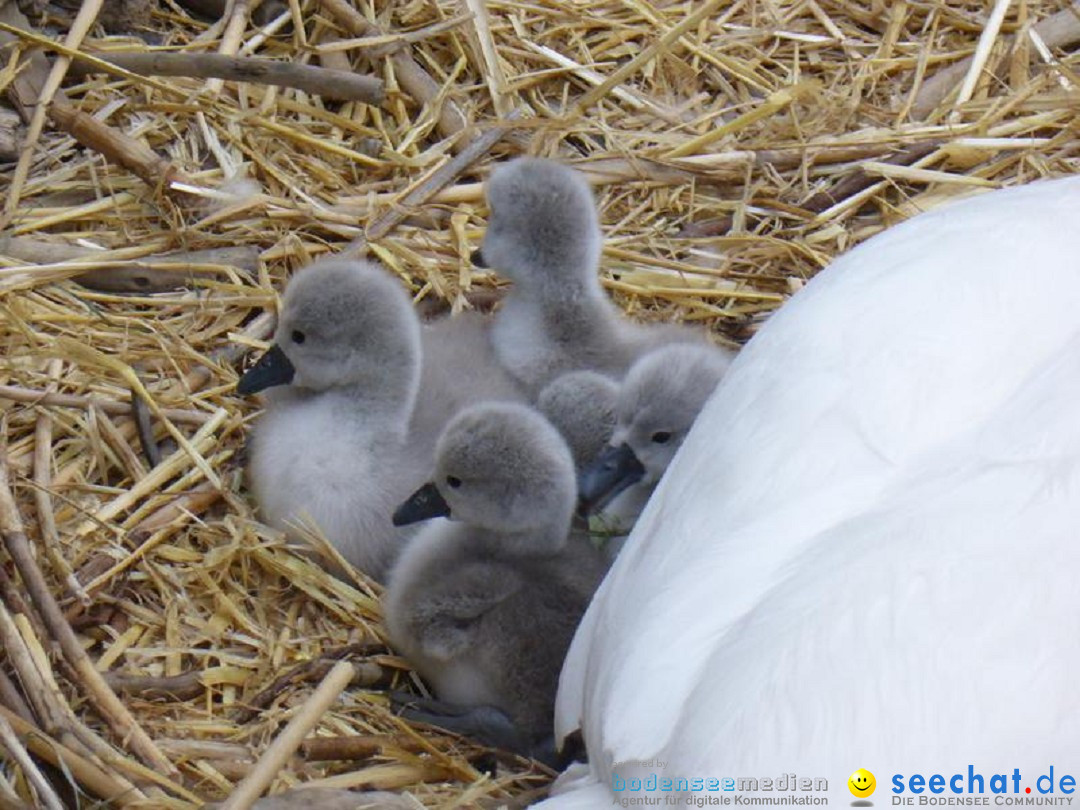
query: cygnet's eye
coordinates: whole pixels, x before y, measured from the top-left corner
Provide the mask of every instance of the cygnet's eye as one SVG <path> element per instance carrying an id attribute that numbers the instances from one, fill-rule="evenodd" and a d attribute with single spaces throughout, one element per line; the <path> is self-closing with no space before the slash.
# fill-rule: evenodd
<path id="1" fill-rule="evenodd" d="M 460 487 L 462 483 L 460 479 L 454 476 L 447 476 L 446 481 L 447 485 L 454 489 L 456 489 Z"/>
<path id="2" fill-rule="evenodd" d="M 658 431 L 651 435 L 651 442 L 659 444 L 666 444 L 671 438 L 672 434 L 668 431 Z"/>
<path id="3" fill-rule="evenodd" d="M 291 338 L 293 342 L 299 345 L 304 343 L 306 339 L 305 333 L 299 330 L 293 330 L 291 334 Z"/>

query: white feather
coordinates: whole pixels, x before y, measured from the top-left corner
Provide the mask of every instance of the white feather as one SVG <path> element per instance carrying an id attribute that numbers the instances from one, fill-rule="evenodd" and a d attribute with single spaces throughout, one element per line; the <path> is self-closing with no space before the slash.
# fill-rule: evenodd
<path id="1" fill-rule="evenodd" d="M 838 259 L 774 317 L 739 356 L 688 437 L 582 622 L 563 670 L 557 707 L 557 734 L 583 728 L 592 774 L 542 805 L 547 809 L 611 805 L 611 775 L 633 773 L 632 761 L 659 759 L 667 763 L 663 776 L 734 776 L 821 771 L 840 792 L 853 769 L 929 767 L 1043 768 L 1080 750 L 1080 705 L 1074 679 L 1080 668 L 1080 598 L 1076 586 L 1080 506 L 1080 177 L 983 195 L 897 225 Z M 599 797 L 593 805 L 577 804 L 581 790 Z"/>

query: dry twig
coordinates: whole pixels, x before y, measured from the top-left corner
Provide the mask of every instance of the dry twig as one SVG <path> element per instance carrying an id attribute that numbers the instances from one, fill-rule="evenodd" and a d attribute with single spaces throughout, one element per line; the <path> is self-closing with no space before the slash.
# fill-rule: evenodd
<path id="1" fill-rule="evenodd" d="M 153 187 L 181 179 L 179 171 L 140 142 L 108 126 L 71 105 L 59 91 L 48 92 L 50 75 L 58 85 L 62 72 L 51 73 L 47 59 L 41 51 L 34 51 L 20 60 L 21 71 L 10 84 L 8 91 L 17 107 L 34 117 L 24 142 L 19 166 L 28 166 L 45 116 L 89 149 L 99 152 L 108 160 L 131 171 Z M 23 36 L 30 26 L 26 17 L 19 12 L 13 1 L 0 6 L 0 50 L 16 41 L 16 35 Z M 4 213 L 5 219 L 10 219 L 18 203 L 28 167 L 20 171 L 18 167 L 8 191 Z M 40 121 L 36 134 L 34 121 Z"/>
<path id="2" fill-rule="evenodd" d="M 49 113 L 49 107 L 58 91 L 70 62 L 68 57 L 62 55 L 57 58 L 42 84 L 36 99 L 33 113 L 29 122 L 20 157 L 7 192 L 4 213 L 6 217 L 11 217 L 18 203 L 28 175 L 33 154 Z M 68 49 L 77 49 L 93 24 L 104 0 L 84 0 L 67 34 L 64 44 Z"/>
<path id="3" fill-rule="evenodd" d="M 271 705 L 275 699 L 288 689 L 297 685 L 321 679 L 338 661 L 365 657 L 382 652 L 381 647 L 366 643 L 362 643 L 325 652 L 316 659 L 303 663 L 278 677 L 267 687 L 246 701 L 246 706 L 236 713 L 235 721 L 240 724 L 247 723 Z M 384 678 L 383 669 L 377 664 L 366 661 L 354 662 L 354 685 L 366 688 L 374 685 Z"/>
<path id="4" fill-rule="evenodd" d="M 7 720 L 0 713 L 0 745 L 19 766 L 25 776 L 32 785 L 44 810 L 64 810 L 64 805 L 47 780 L 42 774 L 30 757 Z"/>
<path id="5" fill-rule="evenodd" d="M 338 661 L 325 677 L 308 701 L 294 715 L 287 725 L 265 752 L 253 771 L 239 784 L 227 801 L 221 805 L 221 810 L 247 810 L 270 784 L 288 758 L 294 753 L 310 730 L 351 681 L 354 675 L 352 664 Z"/>
<path id="6" fill-rule="evenodd" d="M 403 43 L 389 55 L 396 74 L 404 90 L 421 103 L 438 107 L 436 126 L 443 137 L 450 137 L 458 134 L 468 126 L 468 121 L 457 104 L 452 99 L 444 97 L 443 89 L 414 58 Z M 384 33 L 361 14 L 345 0 L 320 0 L 322 7 L 351 33 L 357 36 L 378 36 Z"/>
<path id="7" fill-rule="evenodd" d="M 301 755 L 309 761 L 353 761 L 366 759 L 386 753 L 391 749 L 399 749 L 416 752 L 422 751 L 426 748 L 414 737 L 403 735 L 392 736 L 355 735 L 346 737 L 314 737 L 305 741 L 301 746 Z"/>
<path id="8" fill-rule="evenodd" d="M 911 108 L 911 114 L 914 119 L 919 120 L 926 118 L 958 87 L 957 83 L 961 78 L 973 75 L 971 70 L 975 60 L 975 55 L 955 63 L 939 71 L 921 87 Z M 1080 2 L 1073 2 L 1070 6 L 1036 23 L 1031 29 L 1050 48 L 1068 47 L 1080 41 Z M 962 103 L 961 98 L 967 99 L 963 96 L 959 96 L 956 103 Z M 970 90 L 965 96 L 970 96 Z"/>
<path id="9" fill-rule="evenodd" d="M 132 413 L 132 406 L 130 402 L 121 402 L 93 396 L 54 393 L 47 390 L 28 389 L 17 386 L 0 385 L 0 398 L 20 402 L 45 406 L 69 407 L 82 409 L 96 407 L 109 414 L 118 415 L 128 415 Z M 161 410 L 169 420 L 177 422 L 198 425 L 204 424 L 211 418 L 212 414 L 186 409 L 166 409 Z"/>
<path id="10" fill-rule="evenodd" d="M 518 116 L 510 115 L 507 122 L 495 125 L 471 142 L 460 152 L 419 182 L 396 203 L 393 208 L 368 225 L 365 236 L 369 242 L 381 239 L 402 222 L 408 214 L 409 209 L 426 203 L 438 192 L 450 184 L 473 164 L 487 154 L 507 133 Z"/>
<path id="11" fill-rule="evenodd" d="M 56 740 L 51 738 L 4 707 L 0 707 L 0 717 L 7 721 L 28 751 L 43 760 L 71 774 L 79 784 L 101 799 L 113 802 L 119 807 L 124 807 L 135 801 L 145 801 L 145 797 L 111 774 L 98 764 L 76 753 Z"/>
<path id="12" fill-rule="evenodd" d="M 384 101 L 384 84 L 380 79 L 351 72 L 261 58 L 232 56 L 223 54 L 143 52 L 126 53 L 114 51 L 95 55 L 102 61 L 139 75 L 199 78 L 211 78 L 292 88 L 325 98 L 346 101 L 357 101 L 378 105 Z M 76 65 L 80 72 L 89 73 L 101 68 L 98 63 L 77 60 Z"/>
<path id="13" fill-rule="evenodd" d="M 176 251 L 150 255 L 140 258 L 123 258 L 128 254 L 141 251 L 139 245 L 123 250 L 106 251 L 4 234 L 0 239 L 0 255 L 39 265 L 79 262 L 83 266 L 71 277 L 81 285 L 98 291 L 139 293 L 162 292 L 183 288 L 200 276 L 219 275 L 230 268 L 238 269 L 246 275 L 254 274 L 258 266 L 258 250 L 244 246 L 192 251 Z M 105 267 L 93 269 L 92 262 L 104 258 Z"/>
<path id="14" fill-rule="evenodd" d="M 52 417 L 44 410 L 39 413 L 34 435 L 34 493 L 39 527 L 49 560 L 56 575 L 62 579 L 71 594 L 85 603 L 89 599 L 75 578 L 60 549 L 60 539 L 56 526 L 50 489 L 51 484 L 52 442 Z M 55 391 L 62 368 L 62 361 L 54 358 L 49 364 L 48 374 L 51 379 L 48 389 L 50 393 Z"/>
<path id="15" fill-rule="evenodd" d="M 60 646 L 70 666 L 79 673 L 86 696 L 96 704 L 102 717 L 113 729 L 120 739 L 127 743 L 147 764 L 166 775 L 175 773 L 173 766 L 155 746 L 124 705 L 109 688 L 95 668 L 65 618 L 38 567 L 31 552 L 8 480 L 6 457 L 0 451 L 0 533 L 33 602 L 52 635 Z"/>
<path id="16" fill-rule="evenodd" d="M 160 699 L 174 701 L 185 701 L 202 695 L 206 688 L 202 682 L 200 672 L 190 672 L 175 676 L 161 677 L 130 675 L 119 673 L 107 673 L 104 677 L 109 686 L 120 694 L 138 696 L 144 699 Z"/>

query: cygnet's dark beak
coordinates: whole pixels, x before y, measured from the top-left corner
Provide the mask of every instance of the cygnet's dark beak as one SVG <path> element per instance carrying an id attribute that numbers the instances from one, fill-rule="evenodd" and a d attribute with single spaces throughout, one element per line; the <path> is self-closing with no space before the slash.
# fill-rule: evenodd
<path id="1" fill-rule="evenodd" d="M 606 448 L 592 464 L 581 472 L 579 479 L 579 500 L 578 511 L 583 517 L 600 510 L 621 492 L 641 480 L 645 473 L 644 467 L 628 444 L 624 443 L 619 446 Z"/>
<path id="2" fill-rule="evenodd" d="M 415 492 L 412 496 L 397 508 L 392 517 L 393 525 L 400 527 L 436 517 L 448 517 L 452 511 L 436 487 L 434 483 L 427 483 Z"/>
<path id="3" fill-rule="evenodd" d="M 288 358 L 279 346 L 275 344 L 260 358 L 258 362 L 243 375 L 237 384 L 236 389 L 239 394 L 247 396 L 274 386 L 291 383 L 295 375 L 295 368 Z"/>
<path id="4" fill-rule="evenodd" d="M 488 266 L 483 256 L 481 249 L 476 249 L 471 255 L 471 262 L 473 266 L 483 269 L 487 269 Z"/>

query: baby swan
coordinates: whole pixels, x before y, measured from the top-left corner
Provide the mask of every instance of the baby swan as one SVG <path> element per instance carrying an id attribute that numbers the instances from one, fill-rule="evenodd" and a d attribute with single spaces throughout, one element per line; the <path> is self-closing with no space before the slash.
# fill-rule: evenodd
<path id="1" fill-rule="evenodd" d="M 600 558 L 583 538 L 568 537 L 575 500 L 575 479 L 570 452 L 554 428 L 532 409 L 515 403 L 489 403 L 468 408 L 451 421 L 437 443 L 434 478 L 397 509 L 395 523 L 405 524 L 441 515 L 452 518 L 429 525 L 410 541 L 391 573 L 383 607 L 391 641 L 433 688 L 439 701 L 421 701 L 431 713 L 411 712 L 411 716 L 519 753 L 551 759 L 553 701 L 566 648 L 604 570 Z"/>
<path id="2" fill-rule="evenodd" d="M 383 579 L 402 541 L 391 521 L 392 509 L 421 481 L 426 465 L 420 457 L 405 452 L 409 418 L 416 399 L 420 373 L 420 326 L 407 293 L 388 275 L 376 266 L 359 261 L 328 258 L 296 273 L 285 291 L 273 348 L 238 382 L 238 393 L 251 394 L 267 389 L 266 411 L 256 424 L 250 446 L 250 486 L 266 523 L 292 533 L 299 524 L 312 520 L 350 563 L 377 579 Z"/>
<path id="3" fill-rule="evenodd" d="M 595 371 L 581 370 L 562 374 L 544 387 L 537 398 L 536 407 L 561 434 L 571 450 L 576 470 L 580 472 L 590 465 L 601 453 L 608 444 L 616 425 L 616 412 L 620 387 L 617 381 Z"/>
<path id="4" fill-rule="evenodd" d="M 580 476 L 581 509 L 587 513 L 598 511 L 626 491 L 618 500 L 620 519 L 632 525 L 673 458 L 707 400 L 731 364 L 732 356 L 726 351 L 710 345 L 677 344 L 656 349 L 645 355 L 632 366 L 621 387 L 616 408 L 616 422 L 609 445 Z"/>
<path id="5" fill-rule="evenodd" d="M 444 317 L 425 324 L 420 332 L 423 358 L 420 391 L 410 424 L 410 433 L 417 451 L 430 461 L 436 441 L 448 422 L 458 413 L 470 406 L 489 401 L 524 401 L 524 396 L 517 384 L 499 363 L 490 339 L 490 317 L 476 312 L 466 312 Z"/>
<path id="6" fill-rule="evenodd" d="M 523 156 L 495 169 L 486 185 L 490 216 L 481 249 L 472 255 L 474 265 L 491 268 L 515 282 L 496 316 L 491 336 L 501 363 L 533 397 L 560 373 L 578 369 L 588 369 L 621 377 L 639 354 L 661 343 L 696 340 L 695 332 L 678 329 L 652 330 L 624 319 L 602 289 L 597 273 L 603 241 L 593 194 L 581 173 L 556 162 Z"/>

